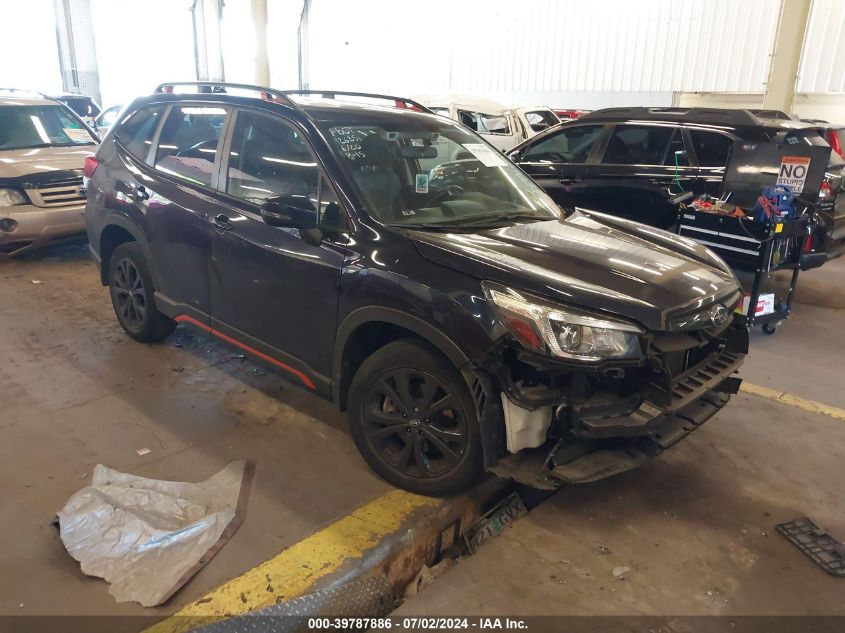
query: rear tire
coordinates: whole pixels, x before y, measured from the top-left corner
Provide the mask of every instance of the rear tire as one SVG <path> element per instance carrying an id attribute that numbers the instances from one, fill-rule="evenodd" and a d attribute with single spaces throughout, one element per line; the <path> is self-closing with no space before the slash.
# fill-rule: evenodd
<path id="1" fill-rule="evenodd" d="M 459 371 L 445 358 L 419 340 L 403 339 L 385 345 L 364 361 L 354 376 L 350 386 L 348 416 L 352 436 L 361 454 L 375 472 L 393 485 L 416 493 L 439 496 L 454 493 L 472 485 L 482 470 L 482 452 L 476 408 L 465 382 Z"/>
<path id="2" fill-rule="evenodd" d="M 129 242 L 119 245 L 111 256 L 109 268 L 109 289 L 114 310 L 119 322 L 128 335 L 139 342 L 156 342 L 162 340 L 174 331 L 177 323 L 159 312 L 155 304 L 152 278 L 147 264 L 140 247 L 136 242 Z"/>

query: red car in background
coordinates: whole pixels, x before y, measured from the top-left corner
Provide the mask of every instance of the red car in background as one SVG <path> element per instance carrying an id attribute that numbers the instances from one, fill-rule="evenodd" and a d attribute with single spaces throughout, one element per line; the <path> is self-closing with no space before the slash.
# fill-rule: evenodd
<path id="1" fill-rule="evenodd" d="M 562 120 L 571 120 L 575 119 L 584 114 L 590 112 L 590 110 L 568 109 L 553 109 L 556 115 Z"/>

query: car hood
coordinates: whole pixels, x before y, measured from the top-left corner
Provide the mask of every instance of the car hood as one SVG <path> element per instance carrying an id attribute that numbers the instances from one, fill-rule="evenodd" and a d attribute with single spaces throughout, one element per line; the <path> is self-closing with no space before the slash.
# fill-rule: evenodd
<path id="1" fill-rule="evenodd" d="M 739 282 L 724 262 L 703 246 L 691 240 L 647 226 L 591 211 L 577 210 L 565 219 L 514 225 L 509 227 L 469 233 L 463 232 L 446 233 L 411 230 L 410 235 L 423 257 L 435 263 L 478 277 L 537 294 L 565 304 L 613 314 L 636 320 L 650 330 L 668 330 L 672 317 L 703 308 L 714 301 L 729 302 L 730 309 L 739 297 Z"/>
<path id="2" fill-rule="evenodd" d="M 0 180 L 28 179 L 31 175 L 33 180 L 44 180 L 45 176 L 54 172 L 69 171 L 77 171 L 82 169 L 85 157 L 96 151 L 97 145 L 87 145 L 75 147 L 56 147 L 34 148 L 0 151 Z"/>

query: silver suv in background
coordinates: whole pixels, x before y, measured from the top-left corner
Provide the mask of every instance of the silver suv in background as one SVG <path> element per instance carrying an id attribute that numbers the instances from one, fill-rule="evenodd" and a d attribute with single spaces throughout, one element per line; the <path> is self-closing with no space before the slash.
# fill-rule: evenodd
<path id="1" fill-rule="evenodd" d="M 83 238 L 85 234 L 83 172 L 86 157 L 94 152 L 98 143 L 96 136 L 71 109 L 55 100 L 38 94 L 0 88 L 0 256 L 6 257 L 68 239 Z"/>

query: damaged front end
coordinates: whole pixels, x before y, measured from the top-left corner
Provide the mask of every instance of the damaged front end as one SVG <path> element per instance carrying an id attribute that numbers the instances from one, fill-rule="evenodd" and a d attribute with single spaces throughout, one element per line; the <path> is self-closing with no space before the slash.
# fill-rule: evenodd
<path id="1" fill-rule="evenodd" d="M 679 441 L 719 411 L 738 390 L 742 380 L 735 376 L 748 351 L 748 332 L 742 320 L 728 311 L 721 324 L 672 322 L 670 331 L 637 334 L 642 353 L 638 358 L 618 358 L 589 363 L 527 350 L 519 336 L 505 336 L 486 356 L 475 363 L 476 387 L 489 395 L 480 410 L 482 434 L 485 438 L 486 467 L 491 472 L 539 488 L 553 489 L 562 485 L 593 481 L 634 468 Z M 723 301 L 733 308 L 734 296 Z"/>

